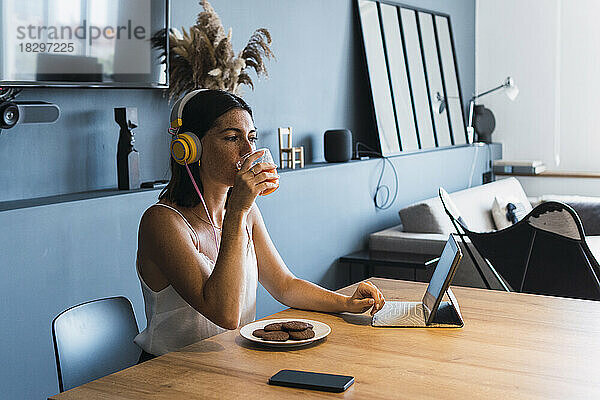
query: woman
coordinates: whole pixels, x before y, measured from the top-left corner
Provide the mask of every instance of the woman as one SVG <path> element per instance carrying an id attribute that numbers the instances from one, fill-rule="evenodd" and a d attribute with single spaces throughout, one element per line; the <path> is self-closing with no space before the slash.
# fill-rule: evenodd
<path id="1" fill-rule="evenodd" d="M 240 98 L 224 91 L 208 90 L 197 92 L 182 107 L 180 132 L 192 132 L 200 139 L 201 149 L 199 162 L 181 166 L 171 157 L 171 180 L 159 196 L 159 202 L 147 209 L 141 219 L 138 238 L 137 267 L 146 306 L 147 328 L 134 339 L 143 350 L 141 361 L 175 350 L 229 329 L 235 329 L 254 320 L 255 314 L 257 282 L 261 283 L 276 300 L 290 307 L 326 312 L 345 312 L 362 313 L 372 307 L 372 314 L 384 305 L 383 294 L 369 282 L 362 282 L 352 296 L 341 295 L 296 277 L 287 268 L 270 238 L 255 200 L 260 193 L 279 184 L 266 181 L 278 179 L 278 174 L 265 171 L 277 168 L 275 164 L 261 163 L 250 166 L 262 154 L 256 153 L 247 158 L 238 171 L 237 162 L 256 148 L 257 134 L 250 107 Z M 195 190 L 193 180 L 187 175 L 192 175 L 199 193 Z"/>

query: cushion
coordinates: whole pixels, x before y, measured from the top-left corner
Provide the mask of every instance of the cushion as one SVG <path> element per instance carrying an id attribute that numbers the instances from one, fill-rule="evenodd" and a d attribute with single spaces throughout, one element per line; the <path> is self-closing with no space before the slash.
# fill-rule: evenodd
<path id="1" fill-rule="evenodd" d="M 525 204 L 514 199 L 509 200 L 505 198 L 496 196 L 494 199 L 492 207 L 492 216 L 497 230 L 501 230 L 513 225 L 515 221 L 511 220 L 508 215 L 509 211 L 509 204 L 512 204 L 511 210 L 517 222 L 524 217 L 532 210 L 530 202 Z"/>
<path id="2" fill-rule="evenodd" d="M 490 183 L 451 193 L 450 196 L 458 209 L 469 228 L 475 231 L 484 232 L 496 230 L 496 226 L 492 217 L 491 210 L 493 201 L 496 195 L 525 205 L 527 210 L 531 211 L 531 206 L 518 180 L 513 177 L 496 181 Z M 440 200 L 437 196 L 410 205 L 400 210 L 399 212 L 405 232 L 449 234 L 454 232 L 454 228 L 444 210 Z"/>
<path id="3" fill-rule="evenodd" d="M 435 233 L 449 235 L 454 230 L 449 218 L 444 210 L 440 200 L 436 197 L 411 205 L 400 210 L 399 213 L 405 232 L 428 233 Z"/>
<path id="4" fill-rule="evenodd" d="M 398 225 L 369 235 L 369 249 L 373 251 L 382 251 L 408 253 L 432 255 L 437 255 L 441 254 L 448 239 L 448 235 L 438 234 L 432 234 L 404 232 L 402 225 Z"/>

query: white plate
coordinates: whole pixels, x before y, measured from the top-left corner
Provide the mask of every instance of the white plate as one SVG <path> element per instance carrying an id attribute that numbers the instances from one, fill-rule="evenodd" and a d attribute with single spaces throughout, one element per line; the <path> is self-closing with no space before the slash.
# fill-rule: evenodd
<path id="1" fill-rule="evenodd" d="M 240 335 L 246 339 L 260 344 L 277 347 L 287 347 L 305 345 L 321 339 L 327 336 L 331 332 L 331 328 L 327 324 L 317 321 L 307 319 L 293 318 L 285 318 L 283 319 L 272 319 L 256 321 L 243 326 L 240 330 Z M 315 334 L 314 338 L 302 340 L 288 340 L 284 342 L 266 340 L 253 336 L 253 332 L 257 329 L 262 329 L 268 324 L 280 322 L 287 322 L 289 321 L 300 321 L 312 324 Z"/>

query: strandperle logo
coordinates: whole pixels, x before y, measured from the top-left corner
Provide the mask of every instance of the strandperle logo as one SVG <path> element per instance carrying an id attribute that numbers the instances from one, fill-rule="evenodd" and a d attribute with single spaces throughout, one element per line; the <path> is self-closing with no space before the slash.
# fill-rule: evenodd
<path id="1" fill-rule="evenodd" d="M 94 25 L 87 25 L 87 20 L 84 19 L 82 24 L 76 27 L 66 26 L 38 26 L 34 25 L 22 26 L 17 26 L 17 40 L 29 39 L 34 40 L 71 40 L 74 38 L 83 40 L 87 39 L 90 46 L 94 43 L 92 42 L 101 38 L 112 40 L 125 39 L 133 39 L 142 40 L 146 39 L 146 31 L 145 27 L 138 25 L 133 28 L 131 19 L 127 20 L 127 25 L 101 27 Z"/>

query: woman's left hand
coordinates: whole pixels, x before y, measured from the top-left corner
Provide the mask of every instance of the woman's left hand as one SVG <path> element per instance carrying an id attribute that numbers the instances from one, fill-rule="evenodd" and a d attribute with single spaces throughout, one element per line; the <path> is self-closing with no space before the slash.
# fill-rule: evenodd
<path id="1" fill-rule="evenodd" d="M 384 297 L 380 290 L 375 285 L 368 281 L 366 281 L 359 284 L 354 294 L 347 299 L 347 305 L 345 311 L 353 313 L 363 313 L 372 307 L 371 315 L 373 315 L 382 308 L 385 303 Z"/>

